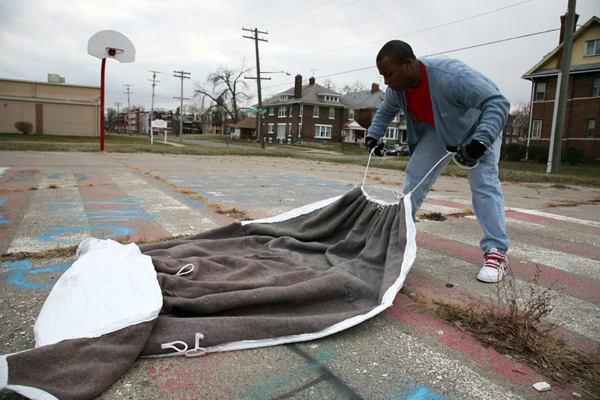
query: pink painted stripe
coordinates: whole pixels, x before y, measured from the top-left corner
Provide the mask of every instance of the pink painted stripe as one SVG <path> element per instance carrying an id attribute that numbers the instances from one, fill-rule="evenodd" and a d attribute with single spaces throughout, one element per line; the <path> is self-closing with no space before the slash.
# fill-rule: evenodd
<path id="1" fill-rule="evenodd" d="M 518 212 L 508 210 L 505 214 L 507 218 L 512 218 L 525 221 L 529 221 L 550 226 L 553 228 L 558 229 L 562 228 L 583 233 L 600 236 L 600 228 L 561 220 L 552 218 Z"/>
<path id="2" fill-rule="evenodd" d="M 537 269 L 541 272 L 537 282 L 542 285 L 563 291 L 573 296 L 592 301 L 600 301 L 600 284 L 587 279 L 575 276 L 546 267 L 527 262 L 521 262 L 521 260 L 509 257 L 509 261 L 512 273 L 527 280 L 534 280 Z M 483 256 L 482 251 L 478 248 L 447 240 L 424 233 L 418 231 L 417 236 L 417 245 L 437 251 L 443 252 L 448 255 L 474 263 L 479 264 L 483 262 Z"/>

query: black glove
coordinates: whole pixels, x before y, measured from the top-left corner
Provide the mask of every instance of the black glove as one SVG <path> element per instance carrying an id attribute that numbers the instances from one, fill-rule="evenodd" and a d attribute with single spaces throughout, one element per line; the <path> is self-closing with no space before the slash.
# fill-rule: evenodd
<path id="1" fill-rule="evenodd" d="M 385 143 L 380 141 L 379 145 L 377 140 L 371 137 L 367 137 L 365 140 L 365 146 L 369 153 L 374 155 L 378 157 L 383 157 L 384 155 L 385 147 Z"/>
<path id="2" fill-rule="evenodd" d="M 461 145 L 457 147 L 452 146 L 448 146 L 447 149 L 450 152 L 455 153 L 454 157 L 454 161 L 459 165 L 466 168 L 473 168 L 478 165 L 478 160 L 485 152 L 487 148 L 484 144 L 478 141 L 472 141 L 466 145 Z"/>

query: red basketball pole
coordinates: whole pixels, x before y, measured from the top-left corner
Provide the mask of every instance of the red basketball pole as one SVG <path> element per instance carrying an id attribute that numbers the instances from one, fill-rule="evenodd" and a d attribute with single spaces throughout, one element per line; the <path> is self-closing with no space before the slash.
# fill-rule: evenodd
<path id="1" fill-rule="evenodd" d="M 100 124 L 100 151 L 104 151 L 104 135 L 105 131 L 104 110 L 104 106 L 105 98 L 104 100 L 105 84 L 105 68 L 106 58 L 102 58 L 101 77 L 101 106 L 100 115 L 101 119 Z"/>

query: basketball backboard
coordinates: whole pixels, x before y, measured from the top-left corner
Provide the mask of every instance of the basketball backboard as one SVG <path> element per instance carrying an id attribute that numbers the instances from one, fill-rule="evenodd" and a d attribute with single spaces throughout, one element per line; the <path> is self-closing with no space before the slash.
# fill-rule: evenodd
<path id="1" fill-rule="evenodd" d="M 88 42 L 88 53 L 91 55 L 101 59 L 109 58 L 113 58 L 123 63 L 131 62 L 135 61 L 135 49 L 131 41 L 124 35 L 118 32 L 110 30 L 104 30 L 98 32 L 91 37 Z"/>

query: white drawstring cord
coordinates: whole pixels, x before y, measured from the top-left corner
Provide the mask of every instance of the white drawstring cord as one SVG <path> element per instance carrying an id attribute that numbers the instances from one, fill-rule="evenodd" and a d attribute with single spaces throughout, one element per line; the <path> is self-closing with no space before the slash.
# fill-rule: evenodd
<path id="1" fill-rule="evenodd" d="M 363 189 L 365 186 L 365 184 L 369 167 L 371 159 L 372 156 L 375 150 L 375 147 L 370 151 L 368 161 L 365 172 L 362 184 Z"/>
<path id="2" fill-rule="evenodd" d="M 188 350 L 185 354 L 186 357 L 191 357 L 189 358 L 202 356 L 206 354 L 206 349 L 200 347 L 199 343 L 200 339 L 204 339 L 204 335 L 201 333 L 196 333 L 195 336 L 195 345 L 194 349 Z"/>
<path id="3" fill-rule="evenodd" d="M 447 152 L 436 164 L 435 164 L 423 178 L 409 193 L 410 194 L 412 194 L 423 182 L 432 172 L 435 168 L 447 158 L 453 156 L 454 153 Z"/>
<path id="4" fill-rule="evenodd" d="M 161 344 L 161 349 L 168 349 L 168 348 L 172 349 L 176 351 L 176 354 L 184 355 L 188 349 L 188 345 L 185 342 L 181 341 L 173 341 L 175 342 L 165 343 Z M 183 347 L 184 348 L 179 349 L 176 345 L 182 345 Z"/>
<path id="5" fill-rule="evenodd" d="M 182 276 L 190 273 L 194 270 L 195 266 L 192 264 L 190 263 L 185 265 L 174 275 L 178 276 Z M 191 270 L 190 268 L 189 271 L 183 271 L 189 266 L 191 266 Z"/>
<path id="6" fill-rule="evenodd" d="M 206 354 L 206 349 L 201 347 L 199 343 L 201 339 L 205 336 L 199 332 L 195 334 L 195 345 L 194 349 L 188 350 L 188 344 L 182 341 L 175 341 L 161 344 L 161 349 L 173 349 L 176 353 L 173 355 L 184 355 L 189 358 L 202 356 Z M 176 346 L 180 344 L 181 348 Z"/>

